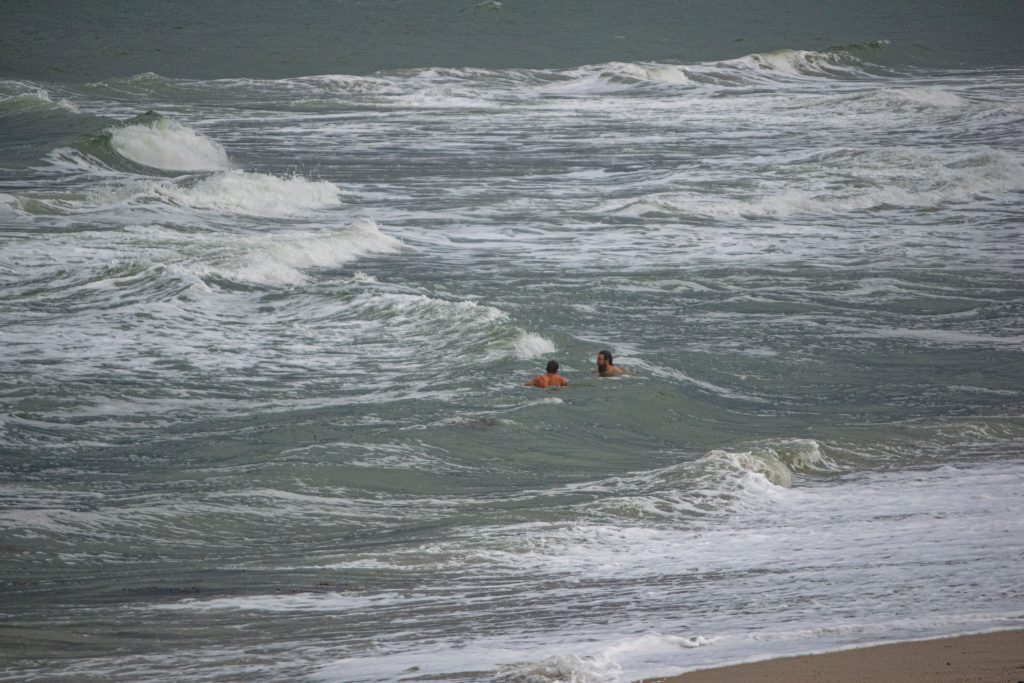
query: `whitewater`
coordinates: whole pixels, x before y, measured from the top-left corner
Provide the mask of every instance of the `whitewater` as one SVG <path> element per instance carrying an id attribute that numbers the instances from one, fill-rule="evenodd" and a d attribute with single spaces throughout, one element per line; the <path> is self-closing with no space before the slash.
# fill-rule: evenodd
<path id="1" fill-rule="evenodd" d="M 425 67 L 279 78 L 179 78 L 149 72 L 80 82 L 0 79 L 0 611 L 0 680 L 209 681 L 455 681 L 614 683 L 769 657 L 1024 626 L 1024 360 L 1024 69 L 1008 66 L 945 67 L 901 64 L 884 41 L 823 50 L 783 49 L 698 62 L 611 61 L 566 68 Z M 541 391 L 523 386 L 554 357 L 574 387 Z M 596 377 L 596 352 L 609 348 L 628 376 Z"/>

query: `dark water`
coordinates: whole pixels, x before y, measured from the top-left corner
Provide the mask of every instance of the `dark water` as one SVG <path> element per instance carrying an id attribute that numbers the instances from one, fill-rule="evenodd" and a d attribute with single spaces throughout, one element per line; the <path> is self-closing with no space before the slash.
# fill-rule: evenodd
<path id="1" fill-rule="evenodd" d="M 514 3 L 84 4 L 0 3 L 0 282 L 0 680 L 625 681 L 748 659 L 1022 626 L 1024 440 L 1024 225 L 1024 77 L 1018 41 L 1021 4 L 529 4 Z M 575 387 L 545 392 L 522 386 L 554 357 Z M 609 347 L 629 376 L 598 379 L 594 356 Z"/>
<path id="2" fill-rule="evenodd" d="M 894 59 L 902 63 L 971 67 L 1021 64 L 1024 53 L 1019 38 L 1024 22 L 1024 7 L 1011 0 L 965 3 L 952 1 L 780 2 L 649 1 L 633 2 L 536 1 L 479 2 L 452 0 L 424 3 L 413 0 L 260 2 L 239 3 L 216 0 L 199 6 L 182 2 L 140 3 L 104 0 L 60 5 L 6 0 L 2 5 L 0 75 L 56 81 L 85 81 L 150 72 L 169 77 L 202 78 L 255 77 L 280 78 L 321 74 L 365 74 L 381 70 L 430 67 L 563 68 L 613 61 L 706 62 L 785 48 L 815 50 L 880 40 L 890 41 Z"/>

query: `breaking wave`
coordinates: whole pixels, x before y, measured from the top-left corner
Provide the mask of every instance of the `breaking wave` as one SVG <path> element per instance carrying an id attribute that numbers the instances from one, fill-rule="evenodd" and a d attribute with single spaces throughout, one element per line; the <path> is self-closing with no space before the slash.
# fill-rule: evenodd
<path id="1" fill-rule="evenodd" d="M 542 87 L 543 91 L 552 94 L 569 94 L 598 93 L 644 85 L 744 87 L 771 81 L 776 82 L 798 79 L 860 79 L 873 78 L 875 72 L 882 68 L 866 61 L 855 53 L 864 51 L 841 47 L 823 51 L 784 49 L 747 55 L 729 60 L 689 64 L 618 62 L 586 66 L 556 74 L 558 80 Z M 879 41 L 874 51 L 884 49 L 885 41 Z"/>
<path id="2" fill-rule="evenodd" d="M 80 109 L 73 103 L 66 99 L 53 100 L 51 96 L 47 90 L 39 88 L 33 91 L 0 98 L 0 119 L 15 116 L 28 116 L 45 112 L 52 112 L 57 110 L 74 114 L 81 114 Z"/>
<path id="3" fill-rule="evenodd" d="M 220 144 L 182 124 L 170 119 L 161 117 L 149 123 L 133 124 L 112 128 L 110 132 L 111 145 L 116 152 L 134 163 L 153 168 L 171 171 L 209 171 L 227 169 L 230 165 L 226 151 Z"/>
<path id="4" fill-rule="evenodd" d="M 340 203 L 340 190 L 332 183 L 325 181 L 313 181 L 297 176 L 283 178 L 266 174 L 249 172 L 236 169 L 182 182 L 163 183 L 152 186 L 152 194 L 175 204 L 227 213 L 267 217 L 287 217 L 306 212 L 336 206 Z"/>

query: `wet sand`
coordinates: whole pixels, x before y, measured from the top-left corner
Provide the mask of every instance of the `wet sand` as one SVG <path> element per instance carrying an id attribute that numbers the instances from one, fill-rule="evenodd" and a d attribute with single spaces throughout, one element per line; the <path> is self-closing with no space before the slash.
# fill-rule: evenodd
<path id="1" fill-rule="evenodd" d="M 919 642 L 892 644 L 818 655 L 793 657 L 692 672 L 674 677 L 655 679 L 647 683 L 873 683 L 881 682 L 920 683 L 1024 683 L 1024 629 Z"/>

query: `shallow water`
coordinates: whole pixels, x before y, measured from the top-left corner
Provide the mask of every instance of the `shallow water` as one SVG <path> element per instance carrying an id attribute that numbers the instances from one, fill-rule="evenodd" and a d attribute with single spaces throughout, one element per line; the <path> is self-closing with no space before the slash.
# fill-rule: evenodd
<path id="1" fill-rule="evenodd" d="M 151 74 L 76 82 L 0 80 L 0 285 L 2 292 L 0 527 L 3 531 L 3 679 L 144 680 L 334 680 L 622 681 L 747 659 L 1022 625 L 1022 523 L 1022 230 L 1024 71 L 1015 67 L 901 64 L 881 42 L 823 51 L 778 50 L 711 62 L 607 62 L 568 68 L 425 68 L 289 78 L 183 79 Z M 522 385 L 554 357 L 576 387 L 541 392 Z M 593 374 L 595 354 L 609 347 L 630 376 L 603 380 Z"/>

